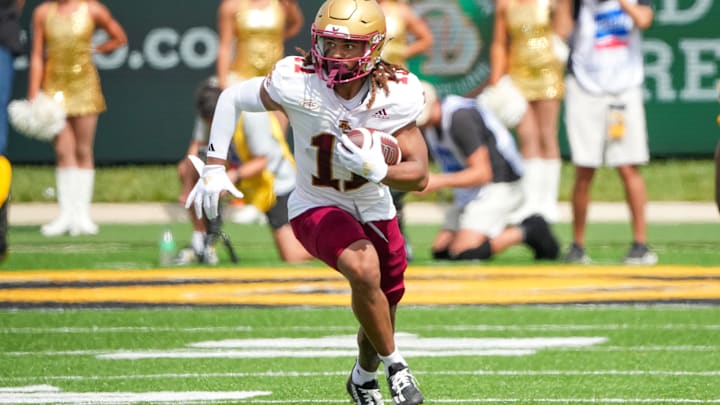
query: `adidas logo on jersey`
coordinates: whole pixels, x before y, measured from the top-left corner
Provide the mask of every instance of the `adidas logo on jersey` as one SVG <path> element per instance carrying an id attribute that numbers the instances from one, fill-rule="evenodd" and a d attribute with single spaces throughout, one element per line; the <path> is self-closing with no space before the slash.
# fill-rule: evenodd
<path id="1" fill-rule="evenodd" d="M 372 117 L 374 118 L 383 119 L 389 119 L 389 116 L 384 108 L 383 108 L 374 113 L 373 113 Z"/>

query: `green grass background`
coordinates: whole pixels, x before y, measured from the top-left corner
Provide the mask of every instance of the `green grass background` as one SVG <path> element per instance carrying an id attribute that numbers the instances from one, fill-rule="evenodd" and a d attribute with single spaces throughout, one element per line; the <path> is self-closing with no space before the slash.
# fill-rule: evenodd
<path id="1" fill-rule="evenodd" d="M 179 248 L 189 243 L 190 223 L 127 225 L 102 225 L 100 235 L 93 237 L 72 237 L 44 238 L 39 234 L 37 226 L 12 226 L 10 232 L 10 256 L 0 267 L 11 270 L 54 268 L 149 268 L 157 265 L 157 244 L 163 229 L 170 228 L 174 232 Z M 131 166 L 101 167 L 97 169 L 94 197 L 95 202 L 173 202 L 177 200 L 179 185 L 174 165 L 157 166 Z M 658 160 L 642 168 L 651 201 L 712 201 L 714 197 L 714 163 L 710 160 Z M 660 264 L 720 265 L 720 253 L 717 249 L 720 238 L 720 227 L 713 223 L 703 224 L 650 224 L 648 231 L 650 244 L 660 254 Z M 239 225 L 227 223 L 224 229 L 230 237 L 243 265 L 262 266 L 282 266 L 272 241 L 269 228 L 261 225 Z M 601 264 L 616 264 L 623 257 L 630 243 L 630 226 L 626 223 L 590 223 L 587 232 L 586 249 L 595 262 Z M 53 201 L 44 191 L 54 186 L 54 168 L 50 166 L 16 166 L 13 173 L 12 202 Z M 605 168 L 597 172 L 593 190 L 593 201 L 624 201 L 624 191 L 616 171 Z M 418 264 L 431 264 L 429 248 L 438 227 L 433 225 L 409 225 L 407 231 Z M 530 251 L 522 245 L 499 255 L 492 264 L 533 264 Z M 571 191 L 574 169 L 567 161 L 562 168 L 560 200 L 568 200 Z M 564 248 L 570 243 L 570 224 L 556 224 L 555 230 Z M 446 201 L 449 195 L 441 193 L 421 196 L 407 195 L 407 201 Z M 222 265 L 230 265 L 225 250 L 219 249 Z"/>
<path id="2" fill-rule="evenodd" d="M 140 202 L 157 201 L 172 202 L 177 200 L 179 186 L 175 166 L 171 165 L 148 165 L 146 166 L 115 166 L 101 167 L 97 168 L 94 196 L 94 202 Z M 650 164 L 641 168 L 647 185 L 649 201 L 712 201 L 714 197 L 715 182 L 714 163 L 711 159 L 691 160 L 681 160 L 670 159 L 654 161 Z M 15 166 L 13 174 L 12 197 L 14 202 L 45 201 L 54 201 L 53 197 L 47 195 L 44 191 L 55 186 L 54 168 L 50 166 Z M 598 201 L 621 201 L 625 198 L 622 184 L 615 170 L 605 168 L 598 170 L 593 186 L 593 200 Z M 560 200 L 569 201 L 574 175 L 574 169 L 570 163 L 565 162 L 562 167 L 560 191 Z M 408 195 L 408 201 L 422 200 L 435 201 L 447 201 L 450 193 L 430 193 L 422 197 Z"/>
<path id="3" fill-rule="evenodd" d="M 9 232 L 10 253 L 0 268 L 8 270 L 51 269 L 134 269 L 153 268 L 158 266 L 158 243 L 164 228 L 172 230 L 179 248 L 189 244 L 191 229 L 190 223 L 169 223 L 165 224 L 130 224 L 116 225 L 102 224 L 100 235 L 94 236 L 45 238 L 39 232 L 39 226 L 13 226 Z M 658 223 L 649 225 L 650 244 L 660 257 L 660 264 L 677 264 L 711 266 L 720 265 L 720 227 L 715 223 L 698 223 L 676 224 Z M 226 223 L 223 229 L 229 236 L 240 259 L 240 266 L 260 266 L 277 267 L 286 266 L 279 258 L 273 243 L 269 227 L 265 225 Z M 619 264 L 630 245 L 630 226 L 625 223 L 590 223 L 587 232 L 586 250 L 596 264 Z M 407 232 L 415 254 L 413 265 L 452 266 L 450 262 L 438 262 L 431 260 L 430 246 L 439 225 L 408 225 Z M 494 265 L 518 265 L 535 263 L 530 250 L 523 245 L 513 247 L 499 255 L 490 262 Z M 555 224 L 554 229 L 564 249 L 570 242 L 571 229 L 569 224 Z M 217 247 L 220 258 L 220 267 L 233 267 L 226 250 L 218 242 Z M 295 266 L 325 266 L 320 261 Z M 538 264 L 546 266 L 563 266 L 554 262 Z"/>

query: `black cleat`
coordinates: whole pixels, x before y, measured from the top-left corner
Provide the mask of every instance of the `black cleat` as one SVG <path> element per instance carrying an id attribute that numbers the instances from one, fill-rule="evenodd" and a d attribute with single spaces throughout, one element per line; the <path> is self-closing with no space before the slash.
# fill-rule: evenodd
<path id="1" fill-rule="evenodd" d="M 389 374 L 387 380 L 394 405 L 417 405 L 424 403 L 424 398 L 422 394 L 419 390 L 416 381 L 410 372 L 408 366 L 401 363 L 395 363 L 390 365 L 389 370 Z"/>
<path id="2" fill-rule="evenodd" d="M 349 377 L 346 384 L 347 391 L 356 405 L 383 405 L 382 397 L 377 379 L 370 381 L 362 385 L 358 385 L 352 382 L 352 378 Z"/>

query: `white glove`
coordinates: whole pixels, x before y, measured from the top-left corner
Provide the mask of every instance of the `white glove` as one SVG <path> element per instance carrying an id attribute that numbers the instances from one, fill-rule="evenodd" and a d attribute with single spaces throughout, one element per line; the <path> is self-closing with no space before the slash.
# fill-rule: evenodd
<path id="1" fill-rule="evenodd" d="M 368 149 L 362 149 L 356 145 L 344 134 L 339 138 L 339 142 L 336 143 L 336 154 L 338 162 L 345 166 L 348 170 L 365 178 L 374 183 L 379 183 L 387 176 L 388 167 L 382 152 L 382 142 L 379 133 L 372 133 L 372 146 Z"/>
<path id="2" fill-rule="evenodd" d="M 223 191 L 228 191 L 237 198 L 241 198 L 244 195 L 239 191 L 228 177 L 224 165 L 205 165 L 200 159 L 190 154 L 188 157 L 200 175 L 200 178 L 188 195 L 185 206 L 185 208 L 189 208 L 194 202 L 195 211 L 198 219 L 202 218 L 202 213 L 204 209 L 208 219 L 213 219 L 218 216 L 218 206 L 220 195 Z"/>

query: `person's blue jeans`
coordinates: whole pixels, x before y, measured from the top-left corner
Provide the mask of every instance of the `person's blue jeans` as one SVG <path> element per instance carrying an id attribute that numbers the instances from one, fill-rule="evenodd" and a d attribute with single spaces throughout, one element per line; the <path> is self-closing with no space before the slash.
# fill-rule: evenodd
<path id="1" fill-rule="evenodd" d="M 12 87 L 14 71 L 13 66 L 13 56 L 10 50 L 0 46 L 0 155 L 6 155 L 6 151 L 8 139 L 8 117 L 7 108 L 12 92 Z"/>

